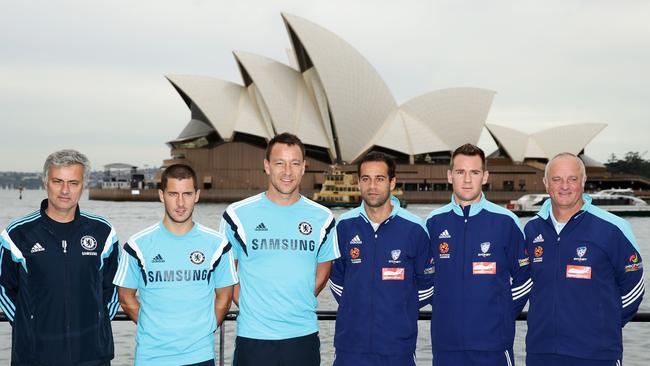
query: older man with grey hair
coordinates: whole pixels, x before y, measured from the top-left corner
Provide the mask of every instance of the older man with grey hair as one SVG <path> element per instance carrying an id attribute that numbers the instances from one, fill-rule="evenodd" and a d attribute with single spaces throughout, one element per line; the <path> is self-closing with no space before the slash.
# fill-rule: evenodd
<path id="1" fill-rule="evenodd" d="M 584 193 L 586 174 L 583 162 L 575 154 L 561 153 L 550 160 L 546 166 L 544 183 L 550 199 L 545 202 L 537 215 L 526 224 L 525 233 L 533 281 L 530 299 L 526 342 L 528 366 L 566 365 L 577 366 L 613 366 L 622 364 L 622 327 L 636 314 L 644 293 L 643 270 L 641 255 L 630 225 L 624 220 L 593 205 L 590 196 Z"/>
<path id="2" fill-rule="evenodd" d="M 112 225 L 102 217 L 80 210 L 78 204 L 91 167 L 86 156 L 74 150 L 60 150 L 49 155 L 44 164 L 43 180 L 47 195 L 39 210 L 15 220 L 1 233 L 0 263 L 0 306 L 12 325 L 12 365 L 79 365 L 88 366 L 109 365 L 114 353 L 112 333 L 110 322 L 119 307 L 117 293 L 112 282 L 117 267 L 118 239 Z"/>

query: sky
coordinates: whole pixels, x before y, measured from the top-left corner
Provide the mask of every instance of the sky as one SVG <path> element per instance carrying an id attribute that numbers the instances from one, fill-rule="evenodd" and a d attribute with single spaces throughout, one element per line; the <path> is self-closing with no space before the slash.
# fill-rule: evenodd
<path id="1" fill-rule="evenodd" d="M 249 51 L 287 63 L 286 49 L 291 46 L 280 13 L 285 12 L 306 18 L 339 35 L 356 49 L 376 68 L 399 103 L 433 90 L 452 87 L 479 87 L 497 91 L 486 122 L 530 132 L 569 123 L 605 123 L 609 126 L 588 145 L 585 154 L 604 162 L 613 153 L 620 157 L 629 151 L 647 152 L 650 109 L 650 2 L 585 0 L 507 1 L 364 0 L 228 1 L 214 0 L 0 1 L 0 171 L 39 171 L 47 155 L 61 148 L 75 148 L 87 154 L 95 170 L 107 163 L 121 162 L 141 166 L 159 166 L 170 154 L 165 142 L 176 138 L 191 117 L 188 108 L 163 75 L 174 74 L 206 75 L 242 84 L 232 50 Z M 478 144 L 489 153 L 497 147 L 485 130 Z"/>

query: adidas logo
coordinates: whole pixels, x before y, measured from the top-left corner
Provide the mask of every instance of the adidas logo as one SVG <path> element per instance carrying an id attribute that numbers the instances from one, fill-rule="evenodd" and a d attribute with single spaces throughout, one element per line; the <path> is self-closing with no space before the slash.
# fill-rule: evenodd
<path id="1" fill-rule="evenodd" d="M 451 236 L 446 228 L 439 236 L 440 239 L 446 239 L 451 238 Z"/>
<path id="2" fill-rule="evenodd" d="M 165 261 L 161 255 L 160 254 L 156 255 L 152 260 L 152 263 L 164 263 Z"/>
<path id="3" fill-rule="evenodd" d="M 350 241 L 350 244 L 362 244 L 362 242 L 358 235 L 354 235 L 356 236 Z"/>
<path id="4" fill-rule="evenodd" d="M 255 229 L 255 231 L 266 231 L 268 230 L 264 224 L 263 222 L 259 224 Z"/>
<path id="5" fill-rule="evenodd" d="M 41 244 L 37 242 L 31 249 L 31 253 L 33 253 L 45 251 L 45 247 L 44 249 Z"/>
<path id="6" fill-rule="evenodd" d="M 544 241 L 543 237 L 540 233 L 533 241 L 533 243 L 545 242 Z"/>

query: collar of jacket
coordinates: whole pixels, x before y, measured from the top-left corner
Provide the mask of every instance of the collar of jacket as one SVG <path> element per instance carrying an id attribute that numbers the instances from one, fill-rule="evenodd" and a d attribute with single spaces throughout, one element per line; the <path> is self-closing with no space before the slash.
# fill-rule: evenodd
<path id="1" fill-rule="evenodd" d="M 41 213 L 41 217 L 45 217 L 51 219 L 49 220 L 53 220 L 46 214 L 45 210 L 47 209 L 48 205 L 48 199 L 44 199 L 41 203 L 40 208 Z M 79 205 L 78 203 L 75 209 L 75 213 L 73 221 L 77 221 L 79 219 L 80 215 L 80 210 Z"/>
<path id="2" fill-rule="evenodd" d="M 400 203 L 398 198 L 391 194 L 390 199 L 393 208 L 389 216 L 384 222 L 389 219 L 391 219 L 395 216 L 396 216 L 398 212 L 401 208 Z M 365 208 L 365 204 L 363 200 L 361 204 L 356 210 L 358 210 L 358 215 L 362 217 L 366 222 L 370 222 L 370 219 L 368 217 Z"/>
<path id="3" fill-rule="evenodd" d="M 552 202 L 550 196 L 544 203 L 537 214 L 541 219 L 549 220 L 552 207 Z M 584 193 L 582 195 L 583 205 L 579 212 L 573 215 L 573 218 L 580 216 L 583 212 L 588 212 L 592 204 L 592 198 L 588 194 Z"/>
<path id="4" fill-rule="evenodd" d="M 469 217 L 477 215 L 484 207 L 487 201 L 485 194 L 481 191 L 481 197 L 479 201 L 470 205 L 469 213 L 468 215 Z M 453 212 L 459 216 L 465 216 L 463 211 L 463 207 L 458 204 L 455 200 L 453 193 L 452 192 L 451 199 L 451 205 Z"/>

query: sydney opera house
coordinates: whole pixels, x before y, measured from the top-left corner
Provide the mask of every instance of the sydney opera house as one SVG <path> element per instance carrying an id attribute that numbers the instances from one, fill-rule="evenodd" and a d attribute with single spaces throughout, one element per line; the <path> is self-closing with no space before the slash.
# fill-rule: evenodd
<path id="1" fill-rule="evenodd" d="M 604 166 L 584 155 L 584 148 L 604 128 L 605 124 L 587 124 L 567 125 L 529 134 L 507 127 L 485 123 L 496 92 L 479 88 L 451 88 L 432 91 L 398 104 L 386 84 L 370 63 L 346 41 L 321 26 L 294 15 L 282 14 L 291 45 L 288 64 L 251 53 L 235 51 L 232 55 L 241 75 L 241 84 L 206 76 L 170 75 L 166 77 L 190 110 L 191 119 L 176 138 L 168 142 L 172 157 L 164 161 L 163 166 L 179 162 L 190 164 L 198 171 L 203 200 L 224 201 L 238 199 L 266 189 L 267 181 L 262 166 L 266 144 L 276 134 L 288 131 L 299 136 L 307 146 L 307 170 L 300 189 L 308 195 L 323 184 L 323 172 L 336 163 L 343 171 L 355 171 L 355 161 L 371 150 L 382 151 L 398 160 L 398 182 L 410 202 L 438 202 L 448 200 L 450 188 L 445 177 L 450 155 L 456 147 L 468 142 L 477 144 L 484 127 L 496 142 L 499 149 L 488 156 L 490 179 L 485 189 L 492 200 L 501 201 L 518 198 L 525 192 L 543 192 L 542 180 L 544 164 L 549 157 L 564 151 L 580 154 L 588 167 L 591 187 L 611 185 Z"/>

